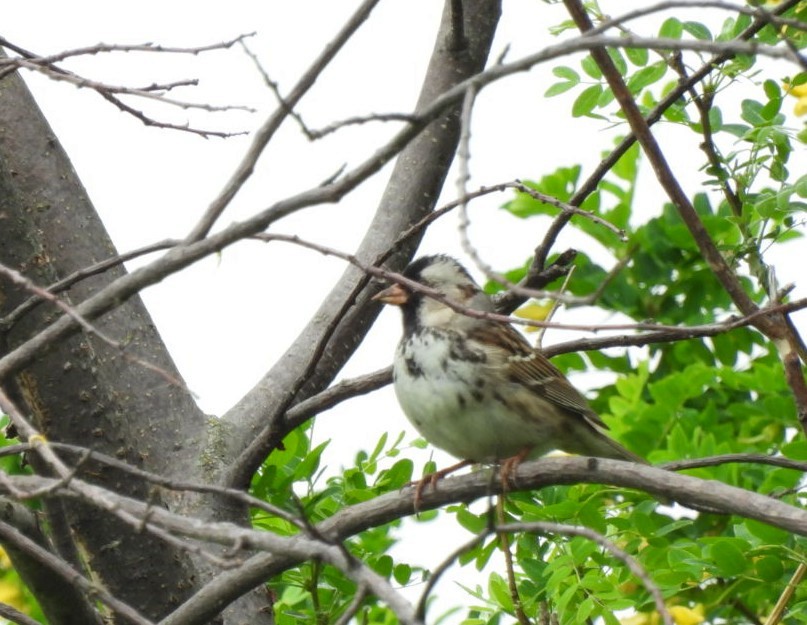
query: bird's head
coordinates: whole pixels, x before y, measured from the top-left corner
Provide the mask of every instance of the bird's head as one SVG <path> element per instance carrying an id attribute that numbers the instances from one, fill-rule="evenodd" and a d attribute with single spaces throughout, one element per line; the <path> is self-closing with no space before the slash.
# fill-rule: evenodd
<path id="1" fill-rule="evenodd" d="M 408 279 L 421 284 L 435 291 L 437 295 L 460 305 L 479 310 L 490 310 L 489 300 L 464 267 L 455 259 L 446 255 L 431 255 L 418 258 L 406 268 L 402 275 Z M 396 283 L 375 295 L 373 299 L 388 304 L 400 306 L 403 314 L 405 331 L 409 332 L 421 327 L 440 327 L 464 322 L 456 318 L 465 316 L 425 293 L 417 291 L 406 285 Z"/>

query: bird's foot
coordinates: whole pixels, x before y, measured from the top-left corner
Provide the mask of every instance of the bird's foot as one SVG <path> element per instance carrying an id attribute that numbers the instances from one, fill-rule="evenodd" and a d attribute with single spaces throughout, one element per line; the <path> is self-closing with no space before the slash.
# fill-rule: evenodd
<path id="1" fill-rule="evenodd" d="M 423 492 L 426 486 L 430 486 L 432 490 L 436 489 L 436 485 L 439 480 L 460 469 L 473 463 L 471 460 L 465 460 L 441 470 L 425 475 L 419 480 L 410 482 L 409 486 L 415 486 L 415 491 L 413 503 L 415 512 L 419 512 Z"/>
<path id="2" fill-rule="evenodd" d="M 505 459 L 501 462 L 499 474 L 503 493 L 507 492 L 511 486 L 515 486 L 515 472 L 519 466 L 527 457 L 532 449 L 526 448 L 517 454 L 511 457 Z"/>

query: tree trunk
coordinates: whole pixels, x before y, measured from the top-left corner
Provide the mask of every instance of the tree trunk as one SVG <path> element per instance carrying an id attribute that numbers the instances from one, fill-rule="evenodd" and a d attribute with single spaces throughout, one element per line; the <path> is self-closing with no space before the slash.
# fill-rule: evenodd
<path id="1" fill-rule="evenodd" d="M 70 443 L 109 454 L 149 471 L 168 476 L 199 474 L 199 457 L 208 424 L 183 384 L 140 298 L 132 298 L 94 324 L 97 329 L 125 345 L 122 351 L 85 332 L 54 346 L 16 374 L 13 388 L 38 429 L 50 440 Z M 19 271 L 39 285 L 49 285 L 117 253 L 67 157 L 19 76 L 10 74 L 0 84 L 0 263 Z M 133 530 L 111 515 L 99 514 L 97 508 L 76 502 L 64 506 L 51 502 L 46 508 L 56 548 L 67 561 L 81 567 L 77 541 L 90 566 L 111 592 L 149 618 L 156 619 L 168 613 L 193 592 L 193 568 L 187 556 L 153 536 Z M 171 507 L 177 504 L 133 476 L 90 463 L 80 474 L 118 492 Z M 2 328 L 0 353 L 4 354 L 18 346 L 61 314 L 51 303 L 40 303 Z M 80 301 L 124 273 L 122 265 L 78 282 L 60 295 L 67 303 Z M 29 292 L 3 278 L 0 314 L 4 318 L 31 296 Z M 128 359 L 131 355 L 160 369 L 163 374 Z M 47 472 L 31 455 L 36 469 Z"/>

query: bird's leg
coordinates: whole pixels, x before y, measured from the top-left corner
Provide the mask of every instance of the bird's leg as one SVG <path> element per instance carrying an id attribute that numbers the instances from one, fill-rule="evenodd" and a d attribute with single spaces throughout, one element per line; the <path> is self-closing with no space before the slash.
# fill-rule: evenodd
<path id="1" fill-rule="evenodd" d="M 425 475 L 419 480 L 411 482 L 409 486 L 415 486 L 415 492 L 413 504 L 415 512 L 419 512 L 423 491 L 426 485 L 430 485 L 432 489 L 436 488 L 437 481 L 454 472 L 466 466 L 473 464 L 472 460 L 465 460 L 441 470 Z"/>
<path id="2" fill-rule="evenodd" d="M 527 458 L 532 449 L 528 447 L 521 450 L 520 452 L 513 456 L 505 459 L 501 462 L 500 471 L 500 478 L 502 486 L 502 492 L 506 493 L 511 485 L 515 485 L 514 476 L 515 472 L 520 464 Z"/>

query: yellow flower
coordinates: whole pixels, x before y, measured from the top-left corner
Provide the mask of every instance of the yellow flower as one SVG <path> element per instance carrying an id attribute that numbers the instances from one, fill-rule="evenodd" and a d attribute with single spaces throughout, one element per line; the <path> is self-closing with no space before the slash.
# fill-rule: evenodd
<path id="1" fill-rule="evenodd" d="M 523 319 L 535 321 L 542 321 L 546 320 L 552 309 L 553 305 L 551 302 L 541 304 L 533 300 L 523 306 L 513 313 L 516 317 Z M 526 332 L 534 332 L 539 330 L 540 328 L 533 326 L 526 326 Z"/>
<path id="2" fill-rule="evenodd" d="M 681 606 L 671 606 L 668 609 L 676 624 L 677 625 L 698 625 L 705 620 L 704 613 L 704 607 L 701 603 L 692 608 Z"/>
<path id="3" fill-rule="evenodd" d="M 630 616 L 619 620 L 621 625 L 651 625 L 652 616 L 658 616 L 657 612 L 650 613 L 642 612 L 638 612 Z"/>
<path id="4" fill-rule="evenodd" d="M 678 605 L 668 606 L 668 610 L 676 625 L 698 625 L 705 620 L 704 613 L 704 605 L 698 604 L 692 608 Z M 661 618 L 659 613 L 654 611 L 649 613 L 640 612 L 620 620 L 620 625 L 661 625 Z"/>
<path id="5" fill-rule="evenodd" d="M 25 604 L 22 593 L 19 586 L 6 581 L 0 581 L 0 601 L 9 605 L 19 610 L 24 610 Z"/>
<path id="6" fill-rule="evenodd" d="M 0 569 L 5 570 L 11 569 L 12 565 L 11 561 L 5 550 L 0 546 Z"/>
<path id="7" fill-rule="evenodd" d="M 798 99 L 794 108 L 794 113 L 798 116 L 807 114 L 807 83 L 803 83 L 795 86 L 792 86 L 785 82 L 784 87 L 786 92 Z"/>

